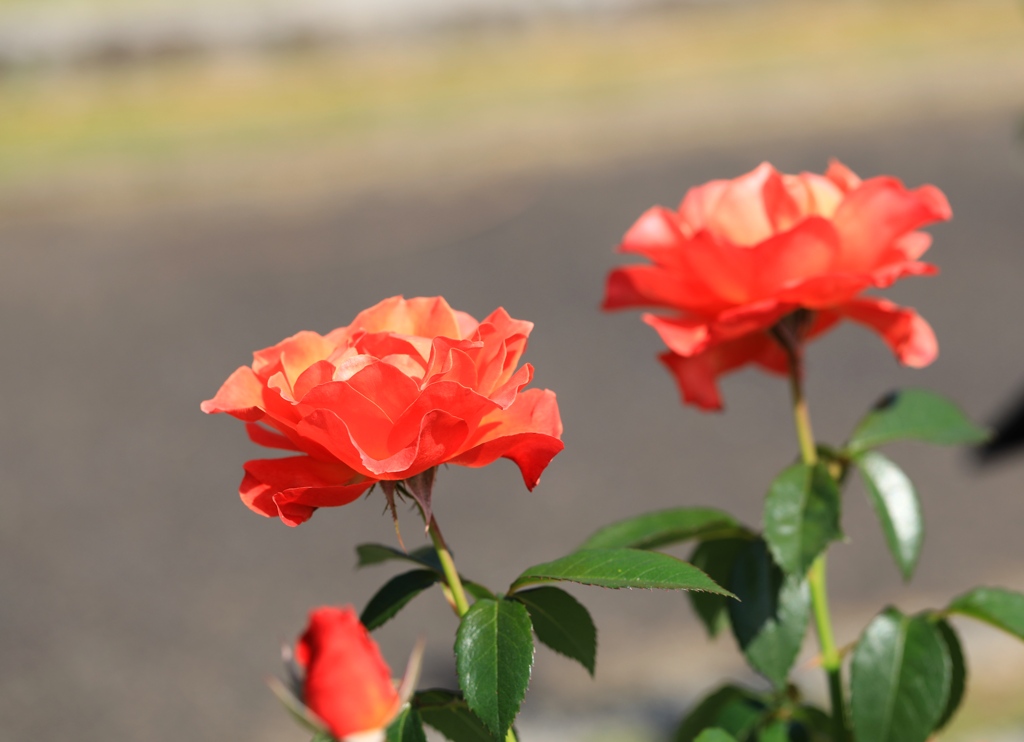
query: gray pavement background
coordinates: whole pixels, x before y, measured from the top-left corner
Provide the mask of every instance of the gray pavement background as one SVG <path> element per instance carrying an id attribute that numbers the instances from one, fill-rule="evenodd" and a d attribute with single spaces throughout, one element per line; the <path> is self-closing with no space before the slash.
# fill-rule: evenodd
<path id="1" fill-rule="evenodd" d="M 508 461 L 477 471 L 454 467 L 440 473 L 436 510 L 464 572 L 498 589 L 526 565 L 559 556 L 600 525 L 631 514 L 673 505 L 715 504 L 757 524 L 764 487 L 795 453 L 783 381 L 747 371 L 724 381 L 727 413 L 713 417 L 679 405 L 670 379 L 653 358 L 660 344 L 636 313 L 599 313 L 603 276 L 619 260 L 611 249 L 631 222 L 652 203 L 675 204 L 690 185 L 742 173 L 767 158 L 783 170 L 820 169 L 835 155 L 862 174 L 895 173 L 911 185 L 934 182 L 951 198 L 955 221 L 933 229 L 940 278 L 908 280 L 887 295 L 918 308 L 934 325 L 942 345 L 938 363 L 923 372 L 900 369 L 874 335 L 845 326 L 810 349 L 808 392 L 819 437 L 838 442 L 872 400 L 896 385 L 921 385 L 950 394 L 983 420 L 1023 384 L 1024 156 L 1013 138 L 1019 112 L 1009 105 L 996 111 L 918 120 L 815 137 L 803 133 L 565 172 L 514 176 L 461 191 L 425 189 L 334 203 L 328 198 L 297 214 L 243 207 L 86 220 L 39 217 L 0 224 L 0 324 L 7 361 L 0 370 L 0 459 L 4 483 L 0 549 L 0 738 L 7 740 L 302 740 L 261 682 L 277 669 L 277 645 L 300 631 L 308 608 L 325 602 L 363 605 L 390 570 L 353 572 L 355 543 L 394 540 L 379 498 L 320 513 L 297 530 L 248 512 L 235 494 L 244 460 L 262 455 L 234 419 L 204 417 L 197 406 L 252 352 L 303 328 L 328 331 L 387 295 L 438 295 L 480 317 L 499 305 L 537 325 L 526 358 L 537 368 L 536 383 L 558 392 L 568 446 L 529 495 Z M 905 445 L 891 451 L 919 486 L 929 530 L 919 576 L 903 589 L 857 482 L 848 489 L 844 526 L 851 543 L 835 547 L 831 577 L 836 602 L 854 617 L 840 627 L 840 641 L 849 641 L 870 612 L 893 599 L 912 609 L 982 582 L 1023 589 L 1024 460 L 981 473 L 960 452 Z M 714 675 L 738 670 L 728 638 L 709 648 L 678 595 L 577 591 L 592 609 L 602 634 L 596 682 L 554 654 L 539 655 L 527 716 L 644 701 L 655 723 L 678 712 Z M 428 638 L 427 682 L 450 682 L 453 620 L 437 595 L 425 595 L 378 634 L 389 659 L 399 666 L 418 632 Z M 997 652 L 1009 676 L 1024 676 L 1024 648 L 1004 639 Z M 406 539 L 417 544 L 416 522 L 404 517 Z"/>

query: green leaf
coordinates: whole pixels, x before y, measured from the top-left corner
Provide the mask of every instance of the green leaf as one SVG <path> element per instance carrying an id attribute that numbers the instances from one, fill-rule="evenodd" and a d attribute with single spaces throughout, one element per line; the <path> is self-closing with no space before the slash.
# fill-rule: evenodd
<path id="1" fill-rule="evenodd" d="M 371 598 L 360 616 L 360 621 L 371 631 L 381 626 L 396 615 L 399 611 L 415 597 L 441 579 L 440 575 L 431 570 L 421 569 L 403 573 L 391 579 Z"/>
<path id="2" fill-rule="evenodd" d="M 726 685 L 705 698 L 683 719 L 673 738 L 673 742 L 695 742 L 704 730 L 711 728 L 719 728 L 740 740 L 758 725 L 770 711 L 764 696 L 733 685 Z"/>
<path id="3" fill-rule="evenodd" d="M 838 486 L 824 463 L 810 467 L 801 463 L 792 466 L 781 473 L 771 485 L 765 504 L 765 538 L 776 561 L 787 573 L 804 575 L 816 557 L 824 551 L 831 542 L 842 538 L 840 523 L 840 500 Z"/>
<path id="4" fill-rule="evenodd" d="M 396 718 L 388 728 L 386 734 L 386 742 L 427 742 L 419 713 L 411 707 L 406 707 Z"/>
<path id="5" fill-rule="evenodd" d="M 732 596 L 697 568 L 675 557 L 658 552 L 630 549 L 596 549 L 576 552 L 560 559 L 531 567 L 522 573 L 511 586 L 510 593 L 528 585 L 564 581 L 615 589 L 634 588 L 700 590 Z"/>
<path id="6" fill-rule="evenodd" d="M 700 733 L 694 742 L 736 742 L 736 738 L 720 728 L 707 729 Z"/>
<path id="7" fill-rule="evenodd" d="M 692 507 L 665 510 L 646 514 L 623 520 L 601 528 L 587 539 L 580 549 L 621 548 L 651 549 L 696 538 L 714 538 L 731 536 L 744 530 L 732 516 L 713 508 Z"/>
<path id="8" fill-rule="evenodd" d="M 835 742 L 835 724 L 831 717 L 821 709 L 810 705 L 802 705 L 792 709 L 792 718 L 794 726 L 791 730 L 791 739 L 795 742 Z"/>
<path id="9" fill-rule="evenodd" d="M 907 617 L 891 607 L 876 617 L 861 635 L 853 654 L 851 674 L 851 712 L 856 742 L 924 742 L 940 722 L 950 693 L 952 668 L 945 644 L 937 628 L 925 616 Z"/>
<path id="10" fill-rule="evenodd" d="M 965 658 L 958 635 L 949 623 L 943 619 L 936 623 L 936 627 L 945 645 L 951 664 L 952 673 L 950 690 L 946 705 L 940 720 L 936 726 L 936 730 L 942 729 L 951 719 L 961 704 L 965 692 L 967 672 Z"/>
<path id="11" fill-rule="evenodd" d="M 335 738 L 328 732 L 316 732 L 310 742 L 336 742 Z"/>
<path id="12" fill-rule="evenodd" d="M 880 453 L 869 451 L 858 455 L 855 459 L 865 483 L 871 502 L 880 521 L 890 550 L 905 580 L 909 580 L 912 576 L 920 556 L 924 533 L 922 510 L 913 485 L 904 472 L 892 461 Z"/>
<path id="13" fill-rule="evenodd" d="M 750 541 L 746 539 L 721 539 L 701 542 L 691 555 L 689 561 L 695 566 L 703 571 L 718 584 L 728 587 L 732 569 L 737 554 Z M 706 592 L 688 591 L 687 595 L 695 612 L 703 623 L 710 636 L 715 637 L 724 627 L 728 626 L 728 605 L 731 601 L 724 596 Z"/>
<path id="14" fill-rule="evenodd" d="M 429 546 L 423 547 L 407 552 L 383 544 L 368 543 L 358 545 L 356 549 L 358 558 L 357 567 L 363 567 L 381 563 L 392 560 L 408 561 L 428 568 L 440 573 L 443 571 L 435 551 Z"/>
<path id="15" fill-rule="evenodd" d="M 475 603 L 462 618 L 456 637 L 455 649 L 457 670 L 460 684 L 469 707 L 496 737 L 503 739 L 518 713 L 528 685 L 534 656 L 534 649 L 530 617 L 524 605 L 515 601 L 482 599 Z"/>
<path id="16" fill-rule="evenodd" d="M 573 597 L 561 589 L 553 587 L 541 587 L 516 593 L 513 597 L 526 606 L 538 639 L 553 650 L 581 663 L 593 677 L 595 670 L 597 643 L 596 628 L 587 609 Z"/>
<path id="17" fill-rule="evenodd" d="M 788 723 L 781 721 L 776 721 L 759 731 L 757 737 L 757 742 L 790 742 L 790 729 Z"/>
<path id="18" fill-rule="evenodd" d="M 423 721 L 453 742 L 500 742 L 490 732 L 480 719 L 474 715 L 461 695 L 446 690 L 432 689 L 416 693 L 411 703 L 418 710 Z"/>
<path id="19" fill-rule="evenodd" d="M 467 580 L 460 576 L 465 591 L 477 599 L 483 599 L 487 598 L 492 599 L 496 598 L 495 594 L 487 588 L 477 583 Z"/>
<path id="20" fill-rule="evenodd" d="M 895 440 L 914 439 L 931 443 L 950 445 L 979 443 L 987 439 L 989 433 L 971 422 L 955 404 L 940 395 L 922 389 L 908 389 L 891 393 L 878 402 L 871 412 L 866 415 L 857 426 L 847 445 L 847 452 L 852 455 Z"/>
<path id="21" fill-rule="evenodd" d="M 805 577 L 796 574 L 785 576 L 773 561 L 763 540 L 750 542 L 737 554 L 729 582 L 739 600 L 729 604 L 728 609 L 733 632 L 741 649 L 752 667 L 767 678 L 780 690 L 786 687 L 789 673 L 800 651 L 810 618 L 810 592 Z"/>
<path id="22" fill-rule="evenodd" d="M 957 598 L 949 605 L 948 612 L 957 613 L 983 621 L 1024 640 L 1024 594 L 1000 588 L 977 588 Z"/>

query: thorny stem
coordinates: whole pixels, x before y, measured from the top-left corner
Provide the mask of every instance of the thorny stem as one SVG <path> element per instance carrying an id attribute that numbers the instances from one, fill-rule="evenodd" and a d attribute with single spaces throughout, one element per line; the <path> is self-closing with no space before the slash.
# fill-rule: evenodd
<path id="1" fill-rule="evenodd" d="M 826 556 L 823 552 L 815 560 L 809 570 L 807 577 L 811 594 L 812 606 L 821 652 L 822 664 L 827 676 L 837 742 L 845 742 L 847 737 L 845 698 L 841 678 L 842 656 L 835 643 L 828 602 L 826 575 Z M 802 327 L 809 319 L 805 316 L 794 316 L 788 323 L 786 318 L 775 327 L 774 335 L 788 356 L 793 415 L 803 462 L 808 466 L 813 466 L 819 462 L 807 404 L 803 389 Z"/>
<path id="2" fill-rule="evenodd" d="M 464 588 L 450 552 L 437 523 L 436 519 L 432 515 L 428 526 L 428 530 L 441 564 L 447 584 L 455 603 L 455 611 L 460 618 L 468 612 L 469 607 Z M 514 731 L 510 726 L 505 738 L 505 742 L 519 742 Z"/>
<path id="3" fill-rule="evenodd" d="M 461 618 L 470 609 L 463 586 L 449 549 L 442 535 L 435 517 L 431 516 L 428 526 L 428 531 L 442 567 L 447 585 L 450 590 L 455 603 L 456 614 Z"/>
<path id="4" fill-rule="evenodd" d="M 460 619 L 469 611 L 469 605 L 463 585 L 446 542 L 432 513 L 427 528 L 442 567 L 449 592 L 454 603 L 453 608 Z M 505 742 L 518 742 L 514 729 L 510 727 L 505 737 Z M 419 511 L 425 517 L 422 506 Z"/>

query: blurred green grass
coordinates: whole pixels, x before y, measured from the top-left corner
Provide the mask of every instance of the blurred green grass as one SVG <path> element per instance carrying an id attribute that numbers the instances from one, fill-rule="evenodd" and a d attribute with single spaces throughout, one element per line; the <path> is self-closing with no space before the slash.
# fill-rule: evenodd
<path id="1" fill-rule="evenodd" d="M 419 137 L 451 137 L 482 126 L 519 134 L 538 114 L 583 119 L 636 105 L 676 107 L 687 99 L 705 104 L 759 79 L 769 86 L 776 75 L 872 75 L 883 85 L 894 66 L 919 66 L 958 56 L 999 59 L 1018 52 L 1024 35 L 1018 4 L 1013 0 L 801 1 L 715 7 L 573 23 L 565 20 L 505 31 L 456 31 L 438 36 L 260 53 L 232 53 L 75 67 L 11 69 L 0 78 L 0 185 L 8 193 L 22 186 L 111 171 L 126 173 L 201 167 L 305 152 L 337 157 Z M 32 0 L 58 4 L 74 0 Z"/>

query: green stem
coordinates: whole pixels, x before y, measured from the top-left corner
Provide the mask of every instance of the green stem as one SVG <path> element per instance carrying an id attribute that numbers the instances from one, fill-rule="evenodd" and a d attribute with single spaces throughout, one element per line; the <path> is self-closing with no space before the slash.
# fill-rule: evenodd
<path id="1" fill-rule="evenodd" d="M 808 573 L 808 579 L 811 591 L 812 605 L 821 650 L 822 664 L 827 676 L 834 722 L 837 734 L 836 738 L 841 742 L 846 739 L 846 720 L 845 697 L 843 689 L 841 673 L 842 657 L 835 643 L 829 612 L 826 581 L 826 558 L 823 553 L 813 563 Z"/>
<path id="2" fill-rule="evenodd" d="M 460 618 L 468 612 L 469 605 L 463 585 L 448 547 L 442 535 L 435 518 L 432 515 L 428 527 L 429 533 L 442 567 L 446 581 L 455 602 L 455 611 Z M 510 727 L 505 738 L 505 742 L 518 742 L 515 731 Z"/>
<path id="3" fill-rule="evenodd" d="M 803 392 L 801 363 L 799 357 L 792 357 L 790 379 L 794 419 L 802 458 L 805 464 L 813 467 L 818 461 L 817 450 L 812 429 L 807 402 Z"/>
<path id="4" fill-rule="evenodd" d="M 827 676 L 837 742 L 845 742 L 847 737 L 845 699 L 841 675 L 842 657 L 835 643 L 828 603 L 826 576 L 826 556 L 823 552 L 812 564 L 807 576 L 811 594 L 813 613 L 821 651 L 822 664 Z M 814 466 L 818 461 L 817 450 L 811 425 L 807 403 L 803 391 L 802 359 L 799 347 L 786 347 L 790 362 L 790 379 L 793 414 L 803 462 L 808 466 Z"/>
<path id="5" fill-rule="evenodd" d="M 461 618 L 469 609 L 469 605 L 461 579 L 456 568 L 450 552 L 438 526 L 436 519 L 432 515 L 428 526 L 428 530 L 443 570 L 446 581 L 455 602 L 456 613 Z"/>

